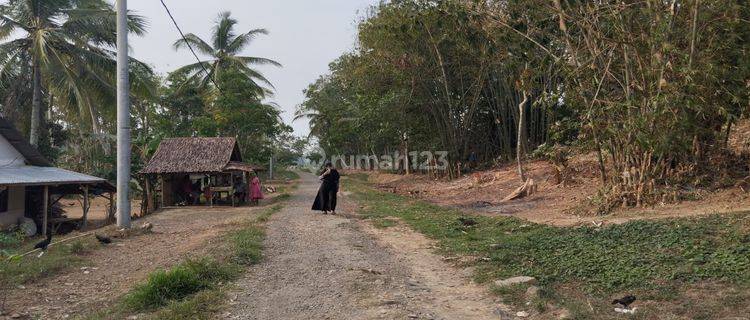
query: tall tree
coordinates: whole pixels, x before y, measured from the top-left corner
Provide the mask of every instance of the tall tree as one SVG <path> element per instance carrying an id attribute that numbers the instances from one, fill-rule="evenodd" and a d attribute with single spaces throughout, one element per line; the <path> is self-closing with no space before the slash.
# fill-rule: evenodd
<path id="1" fill-rule="evenodd" d="M 291 128 L 283 123 L 280 116 L 281 110 L 276 104 L 262 102 L 253 92 L 254 85 L 242 72 L 235 70 L 229 70 L 221 74 L 217 81 L 221 89 L 217 97 L 206 108 L 207 114 L 195 119 L 193 125 L 201 136 L 225 136 L 236 137 L 240 143 L 244 156 L 248 161 L 263 162 L 272 154 L 272 146 L 278 135 L 291 131 Z"/>
<path id="2" fill-rule="evenodd" d="M 0 46 L 0 65 L 17 62 L 20 57 L 24 57 L 31 68 L 32 92 L 32 106 L 30 124 L 30 142 L 35 145 L 39 142 L 43 116 L 43 102 L 45 95 L 50 105 L 54 104 L 68 109 L 71 114 L 77 114 L 82 118 L 89 115 L 93 131 L 98 131 L 99 123 L 97 105 L 106 104 L 114 98 L 115 51 L 116 39 L 115 12 L 112 5 L 103 0 L 10 0 L 7 5 L 0 6 L 0 40 L 8 40 Z M 139 35 L 144 33 L 145 20 L 137 15 L 129 15 L 129 31 Z M 136 84 L 136 89 L 144 87 Z M 18 31 L 21 35 L 16 37 Z"/>
<path id="3" fill-rule="evenodd" d="M 199 53 L 210 57 L 210 59 L 181 67 L 173 73 L 186 75 L 187 84 L 196 80 L 205 88 L 217 83 L 222 74 L 228 70 L 239 71 L 253 86 L 253 92 L 260 97 L 264 97 L 270 93 L 269 89 L 262 86 L 259 82 L 273 88 L 272 84 L 258 71 L 252 67 L 256 65 L 265 65 L 282 66 L 277 62 L 267 58 L 238 55 L 247 48 L 258 35 L 265 35 L 269 32 L 264 29 L 254 29 L 238 35 L 234 32 L 238 21 L 232 17 L 229 11 L 220 13 L 212 30 L 211 39 L 211 44 L 191 32 L 174 43 L 175 50 L 188 47 L 188 46 Z"/>

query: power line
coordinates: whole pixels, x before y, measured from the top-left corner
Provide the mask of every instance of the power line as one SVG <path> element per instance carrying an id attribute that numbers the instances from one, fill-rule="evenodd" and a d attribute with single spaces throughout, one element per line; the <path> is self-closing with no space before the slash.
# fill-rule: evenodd
<path id="1" fill-rule="evenodd" d="M 192 53 L 198 63 L 201 67 L 203 71 L 212 83 L 213 83 L 217 90 L 221 91 L 218 85 L 211 76 L 211 75 L 205 67 L 203 63 L 200 59 L 190 43 L 186 38 L 182 30 L 179 26 L 175 19 L 170 10 L 164 1 L 165 0 L 159 0 L 176 28 L 180 34 L 183 40 L 187 45 L 189 49 Z"/>

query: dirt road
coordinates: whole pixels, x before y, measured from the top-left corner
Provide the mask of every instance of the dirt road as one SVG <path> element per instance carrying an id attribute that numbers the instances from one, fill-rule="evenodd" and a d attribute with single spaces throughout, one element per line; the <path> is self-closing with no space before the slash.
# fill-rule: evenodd
<path id="1" fill-rule="evenodd" d="M 428 239 L 403 227 L 379 230 L 349 214 L 357 207 L 347 195 L 340 198 L 340 211 L 347 216 L 329 216 L 310 212 L 310 206 L 318 186 L 317 180 L 311 174 L 304 174 L 299 187 L 284 209 L 273 216 L 268 225 L 264 262 L 252 268 L 231 295 L 230 309 L 222 315 L 227 319 L 511 319 L 509 311 L 492 298 L 484 288 L 469 282 L 467 272 L 453 268 L 432 252 L 433 244 Z"/>

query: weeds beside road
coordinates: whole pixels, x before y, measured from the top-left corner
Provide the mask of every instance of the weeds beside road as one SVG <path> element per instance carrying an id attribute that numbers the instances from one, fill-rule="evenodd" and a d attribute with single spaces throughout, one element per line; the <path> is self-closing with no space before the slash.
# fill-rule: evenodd
<path id="1" fill-rule="evenodd" d="M 238 229 L 224 236 L 221 245 L 217 246 L 210 256 L 197 259 L 190 259 L 167 270 L 159 270 L 152 273 L 144 283 L 138 285 L 126 295 L 112 308 L 90 316 L 86 319 L 106 319 L 123 318 L 133 314 L 146 314 L 148 319 L 211 319 L 221 308 L 226 297 L 225 291 L 227 284 L 241 275 L 245 267 L 258 263 L 262 257 L 263 241 L 265 237 L 264 224 L 273 214 L 284 208 L 282 204 L 276 204 L 262 211 L 254 220 L 245 223 Z"/>
<path id="2" fill-rule="evenodd" d="M 578 318 L 605 319 L 607 314 L 612 314 L 611 297 L 633 292 L 638 296 L 643 314 L 672 314 L 699 319 L 706 319 L 750 314 L 750 213 L 708 217 L 629 222 L 621 225 L 562 228 L 536 224 L 510 217 L 470 216 L 478 224 L 466 227 L 457 220 L 467 214 L 455 209 L 449 209 L 370 188 L 359 175 L 348 179 L 362 206 L 360 213 L 379 227 L 387 227 L 400 220 L 419 232 L 439 241 L 441 254 L 457 257 L 476 268 L 475 277 L 479 282 L 488 283 L 493 280 L 522 275 L 537 277 L 541 287 L 539 297 L 530 301 L 524 298 L 526 286 L 497 289 L 506 301 L 525 308 L 527 302 L 542 314 L 551 306 L 564 306 Z"/>

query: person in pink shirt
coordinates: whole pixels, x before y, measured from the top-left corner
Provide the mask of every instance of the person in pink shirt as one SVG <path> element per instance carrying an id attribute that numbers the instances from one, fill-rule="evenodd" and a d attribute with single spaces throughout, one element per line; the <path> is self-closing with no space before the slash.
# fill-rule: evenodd
<path id="1" fill-rule="evenodd" d="M 253 173 L 253 177 L 251 181 L 250 190 L 250 198 L 252 203 L 256 205 L 258 204 L 260 199 L 263 199 L 263 194 L 261 188 L 261 184 L 259 179 L 257 175 L 257 173 Z"/>

